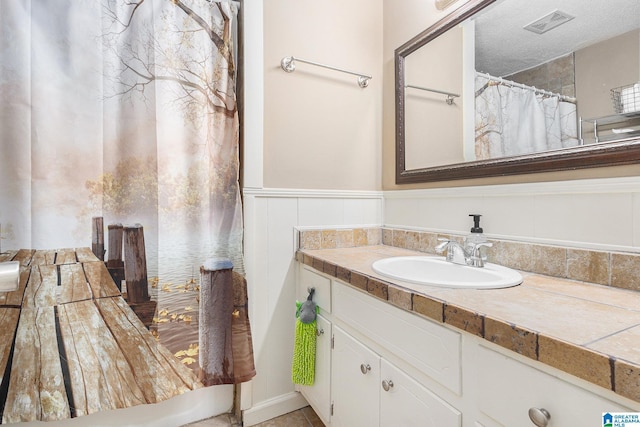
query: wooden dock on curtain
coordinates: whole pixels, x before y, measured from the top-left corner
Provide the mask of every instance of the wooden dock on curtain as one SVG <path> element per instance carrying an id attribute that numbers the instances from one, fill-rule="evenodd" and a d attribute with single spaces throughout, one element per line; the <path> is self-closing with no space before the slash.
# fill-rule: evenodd
<path id="1" fill-rule="evenodd" d="M 109 224 L 108 229 L 109 246 L 108 246 L 106 266 L 118 289 L 122 291 L 122 282 L 126 281 L 126 290 L 124 297 L 131 308 L 148 329 L 152 323 L 157 310 L 157 301 L 150 298 L 148 290 L 148 284 L 144 235 L 143 226 L 139 224 L 125 226 L 118 224 Z M 93 240 L 100 240 L 100 232 L 96 232 L 96 223 L 102 224 L 102 217 L 93 217 Z M 101 249 L 98 244 L 98 250 L 92 249 L 96 257 L 100 258 L 100 254 L 104 254 L 104 245 Z"/>
<path id="2" fill-rule="evenodd" d="M 2 423 L 61 420 L 103 411 L 162 401 L 187 391 L 202 387 L 193 371 L 182 364 L 153 337 L 124 300 L 104 264 L 87 248 L 53 250 L 21 250 L 0 254 L 0 261 L 16 260 L 21 262 L 20 288 L 14 292 L 0 293 L 0 414 Z"/>

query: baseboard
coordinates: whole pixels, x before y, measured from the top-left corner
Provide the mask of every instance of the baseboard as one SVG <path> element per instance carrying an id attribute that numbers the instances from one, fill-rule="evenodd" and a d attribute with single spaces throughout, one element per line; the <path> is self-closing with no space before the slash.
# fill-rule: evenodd
<path id="1" fill-rule="evenodd" d="M 247 427 L 252 426 L 271 419 L 299 409 L 309 405 L 303 396 L 297 392 L 292 392 L 253 405 L 250 409 L 245 410 L 242 414 L 243 426 Z"/>

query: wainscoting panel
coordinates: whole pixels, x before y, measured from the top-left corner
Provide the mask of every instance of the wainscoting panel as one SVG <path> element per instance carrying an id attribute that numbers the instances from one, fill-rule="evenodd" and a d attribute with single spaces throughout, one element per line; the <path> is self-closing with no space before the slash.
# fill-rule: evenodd
<path id="1" fill-rule="evenodd" d="M 331 227 L 338 228 L 382 225 L 382 192 L 374 192 L 260 189 L 244 189 L 245 236 L 245 266 L 247 275 L 250 311 L 257 376 L 246 386 L 250 393 L 242 392 L 243 417 L 245 426 L 250 426 L 306 405 L 306 401 L 294 392 L 294 386 L 291 381 L 291 365 L 295 326 L 295 273 L 296 227 Z"/>
<path id="2" fill-rule="evenodd" d="M 391 227 L 414 228 L 445 233 L 463 234 L 468 232 L 472 224 L 469 214 L 483 214 L 481 225 L 488 236 L 503 239 L 582 248 L 629 252 L 640 252 L 640 177 L 536 183 L 470 187 L 397 191 L 384 192 L 384 224 Z"/>

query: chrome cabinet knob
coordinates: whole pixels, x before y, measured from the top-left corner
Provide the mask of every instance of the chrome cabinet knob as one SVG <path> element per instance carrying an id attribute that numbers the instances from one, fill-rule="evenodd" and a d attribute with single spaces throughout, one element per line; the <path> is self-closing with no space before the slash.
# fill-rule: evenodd
<path id="1" fill-rule="evenodd" d="M 369 364 L 362 364 L 360 365 L 360 369 L 362 373 L 363 374 L 367 374 L 370 370 L 371 372 L 371 368 Z"/>
<path id="2" fill-rule="evenodd" d="M 322 329 L 316 329 L 316 334 L 318 337 L 322 335 L 323 333 L 324 335 L 324 330 Z"/>
<path id="3" fill-rule="evenodd" d="M 392 380 L 383 380 L 382 382 L 382 386 L 384 390 L 384 391 L 388 392 L 389 391 L 393 388 L 394 384 Z"/>
<path id="4" fill-rule="evenodd" d="M 543 408 L 539 408 L 531 407 L 528 412 L 530 420 L 538 427 L 546 427 L 548 424 L 551 417 L 549 412 Z"/>

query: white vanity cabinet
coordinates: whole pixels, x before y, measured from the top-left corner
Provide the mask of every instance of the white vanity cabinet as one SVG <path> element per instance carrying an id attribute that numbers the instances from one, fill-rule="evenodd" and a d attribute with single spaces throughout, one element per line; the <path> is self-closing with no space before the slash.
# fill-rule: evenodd
<path id="1" fill-rule="evenodd" d="M 298 299 L 306 298 L 308 286 L 314 286 L 321 313 L 318 317 L 318 331 L 315 384 L 309 387 L 297 387 L 327 426 L 365 427 L 428 426 L 467 427 L 535 427 L 528 414 L 530 408 L 544 409 L 551 415 L 547 427 L 564 427 L 602 425 L 602 412 L 640 412 L 640 404 L 621 397 L 609 391 L 495 345 L 483 339 L 411 313 L 301 264 L 298 279 Z"/>

